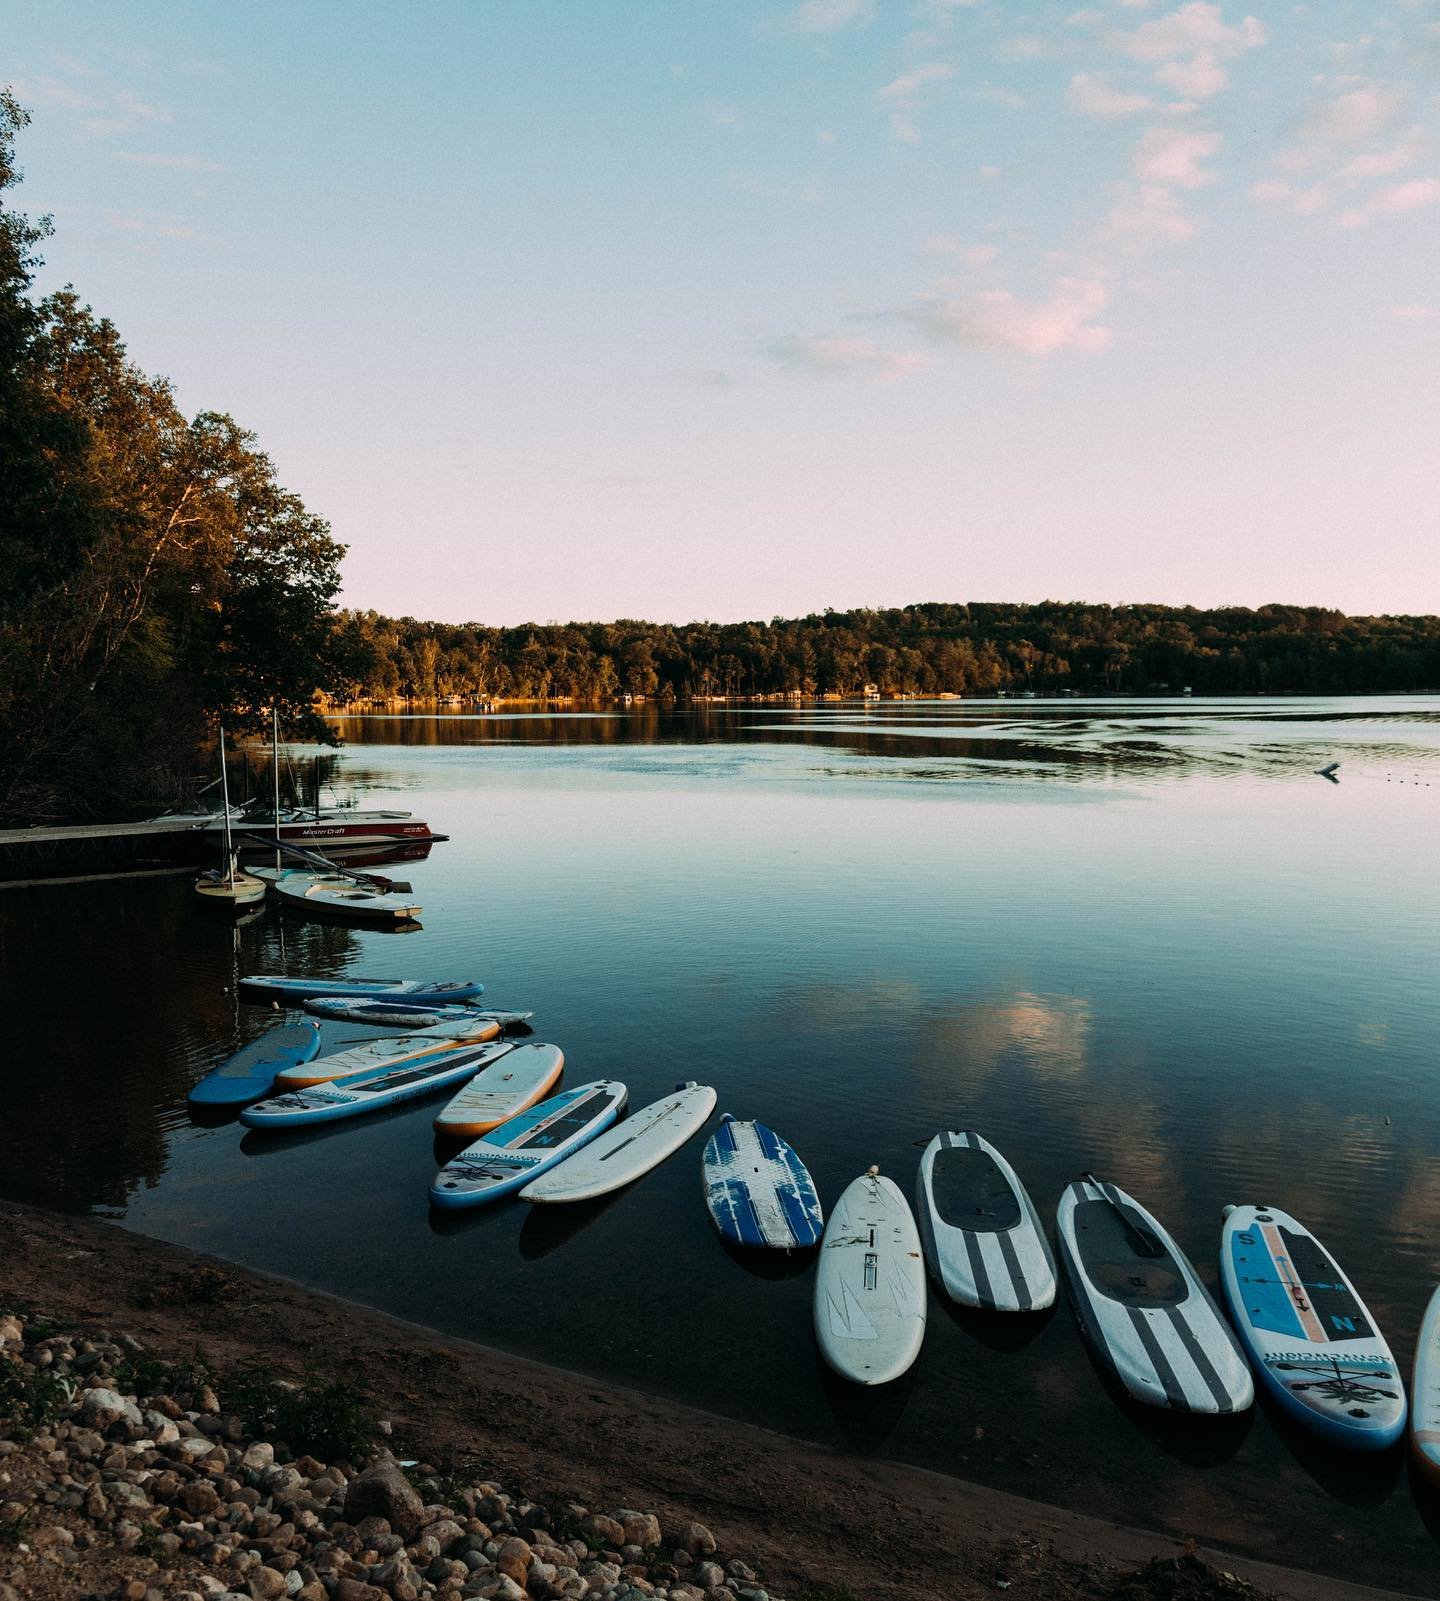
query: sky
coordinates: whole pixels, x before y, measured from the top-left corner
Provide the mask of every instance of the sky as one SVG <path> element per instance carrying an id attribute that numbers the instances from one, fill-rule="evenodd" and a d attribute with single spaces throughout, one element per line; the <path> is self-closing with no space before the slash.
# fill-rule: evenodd
<path id="1" fill-rule="evenodd" d="M 184 409 L 228 411 L 256 434 L 281 476 L 347 545 L 344 602 L 396 615 L 491 623 L 624 617 L 731 620 L 933 600 L 1316 604 L 1357 612 L 1440 612 L 1440 0 L 1028 3 L 1022 0 L 430 0 L 423 4 L 5 0 L 0 73 L 30 110 L 17 203 L 55 219 L 40 288 L 69 283 L 118 325 L 137 364 L 172 379 Z"/>

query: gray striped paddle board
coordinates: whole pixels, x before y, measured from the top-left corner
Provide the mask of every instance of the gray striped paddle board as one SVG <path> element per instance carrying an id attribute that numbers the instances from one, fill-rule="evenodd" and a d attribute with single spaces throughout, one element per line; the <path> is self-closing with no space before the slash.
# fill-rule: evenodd
<path id="1" fill-rule="evenodd" d="M 1056 1269 L 1044 1229 L 1029 1195 L 1002 1153 L 974 1131 L 947 1131 L 934 1136 L 921 1158 L 917 1180 L 917 1217 L 926 1260 L 937 1283 L 952 1300 L 967 1306 L 1000 1311 L 1033 1311 L 1052 1306 L 1056 1292 Z"/>
<path id="2" fill-rule="evenodd" d="M 1160 1407 L 1209 1414 L 1238 1412 L 1254 1403 L 1251 1373 L 1234 1335 L 1191 1263 L 1159 1222 L 1122 1189 L 1086 1174 L 1066 1188 L 1059 1205 L 1057 1228 L 1061 1261 L 1082 1330 L 1100 1359 L 1135 1400 Z"/>

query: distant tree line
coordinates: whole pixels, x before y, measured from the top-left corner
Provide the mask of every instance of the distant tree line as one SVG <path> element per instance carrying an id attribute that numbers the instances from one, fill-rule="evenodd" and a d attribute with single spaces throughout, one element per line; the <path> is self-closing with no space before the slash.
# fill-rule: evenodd
<path id="1" fill-rule="evenodd" d="M 368 669 L 330 690 L 340 700 L 606 698 L 625 693 L 650 697 L 855 694 L 872 684 L 880 693 L 1117 692 L 1193 689 L 1196 694 L 1288 692 L 1363 693 L 1440 687 L 1440 616 L 1349 617 L 1334 610 L 1277 605 L 1210 609 L 1048 602 L 1039 604 L 930 603 L 885 610 L 828 611 L 803 618 L 729 624 L 574 623 L 495 628 L 386 618 L 372 611 L 347 613 L 346 625 L 361 643 Z"/>
<path id="2" fill-rule="evenodd" d="M 326 736 L 313 704 L 318 687 L 365 671 L 356 635 L 332 609 L 343 551 L 324 522 L 282 487 L 251 434 L 225 414 L 184 415 L 165 379 L 147 376 L 130 360 L 117 329 L 68 289 L 37 299 L 31 289 L 48 223 L 4 208 L 18 178 L 14 143 L 29 117 L 8 91 L 0 90 L 0 819 L 12 821 L 133 809 L 174 794 L 222 717 L 235 728 L 265 726 L 273 703 L 293 730 Z"/>

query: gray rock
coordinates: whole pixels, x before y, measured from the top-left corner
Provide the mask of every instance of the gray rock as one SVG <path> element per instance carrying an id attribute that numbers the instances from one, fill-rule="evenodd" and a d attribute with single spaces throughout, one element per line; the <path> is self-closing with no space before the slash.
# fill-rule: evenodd
<path id="1" fill-rule="evenodd" d="M 692 1556 L 709 1556 L 715 1552 L 717 1543 L 713 1534 L 704 1524 L 692 1521 L 682 1526 L 676 1533 L 676 1544 Z"/>
<path id="2" fill-rule="evenodd" d="M 85 1423 L 102 1434 L 116 1423 L 123 1421 L 129 1426 L 139 1428 L 143 1426 L 141 1413 L 135 1405 L 111 1389 L 100 1387 L 86 1391 L 81 1404 L 81 1415 Z"/>
<path id="3" fill-rule="evenodd" d="M 393 1529 L 407 1539 L 413 1538 L 423 1516 L 424 1504 L 420 1496 L 393 1461 L 382 1460 L 374 1464 L 349 1483 L 344 1500 L 346 1518 L 354 1523 L 367 1514 L 386 1518 Z"/>

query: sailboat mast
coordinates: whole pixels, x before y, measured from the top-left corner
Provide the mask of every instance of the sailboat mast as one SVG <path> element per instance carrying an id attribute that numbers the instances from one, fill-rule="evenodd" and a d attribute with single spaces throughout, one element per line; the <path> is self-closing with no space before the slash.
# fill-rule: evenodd
<path id="1" fill-rule="evenodd" d="M 227 868 L 227 883 L 233 890 L 234 880 L 234 857 L 232 849 L 231 823 L 224 735 L 223 724 L 219 724 L 219 750 L 221 765 L 222 804 L 223 820 L 224 846 Z"/>
<path id="2" fill-rule="evenodd" d="M 279 744 L 278 731 L 278 707 L 272 702 L 272 758 L 274 797 L 275 866 L 278 871 L 281 867 L 281 853 L 280 848 L 281 832 L 280 809 Z"/>

